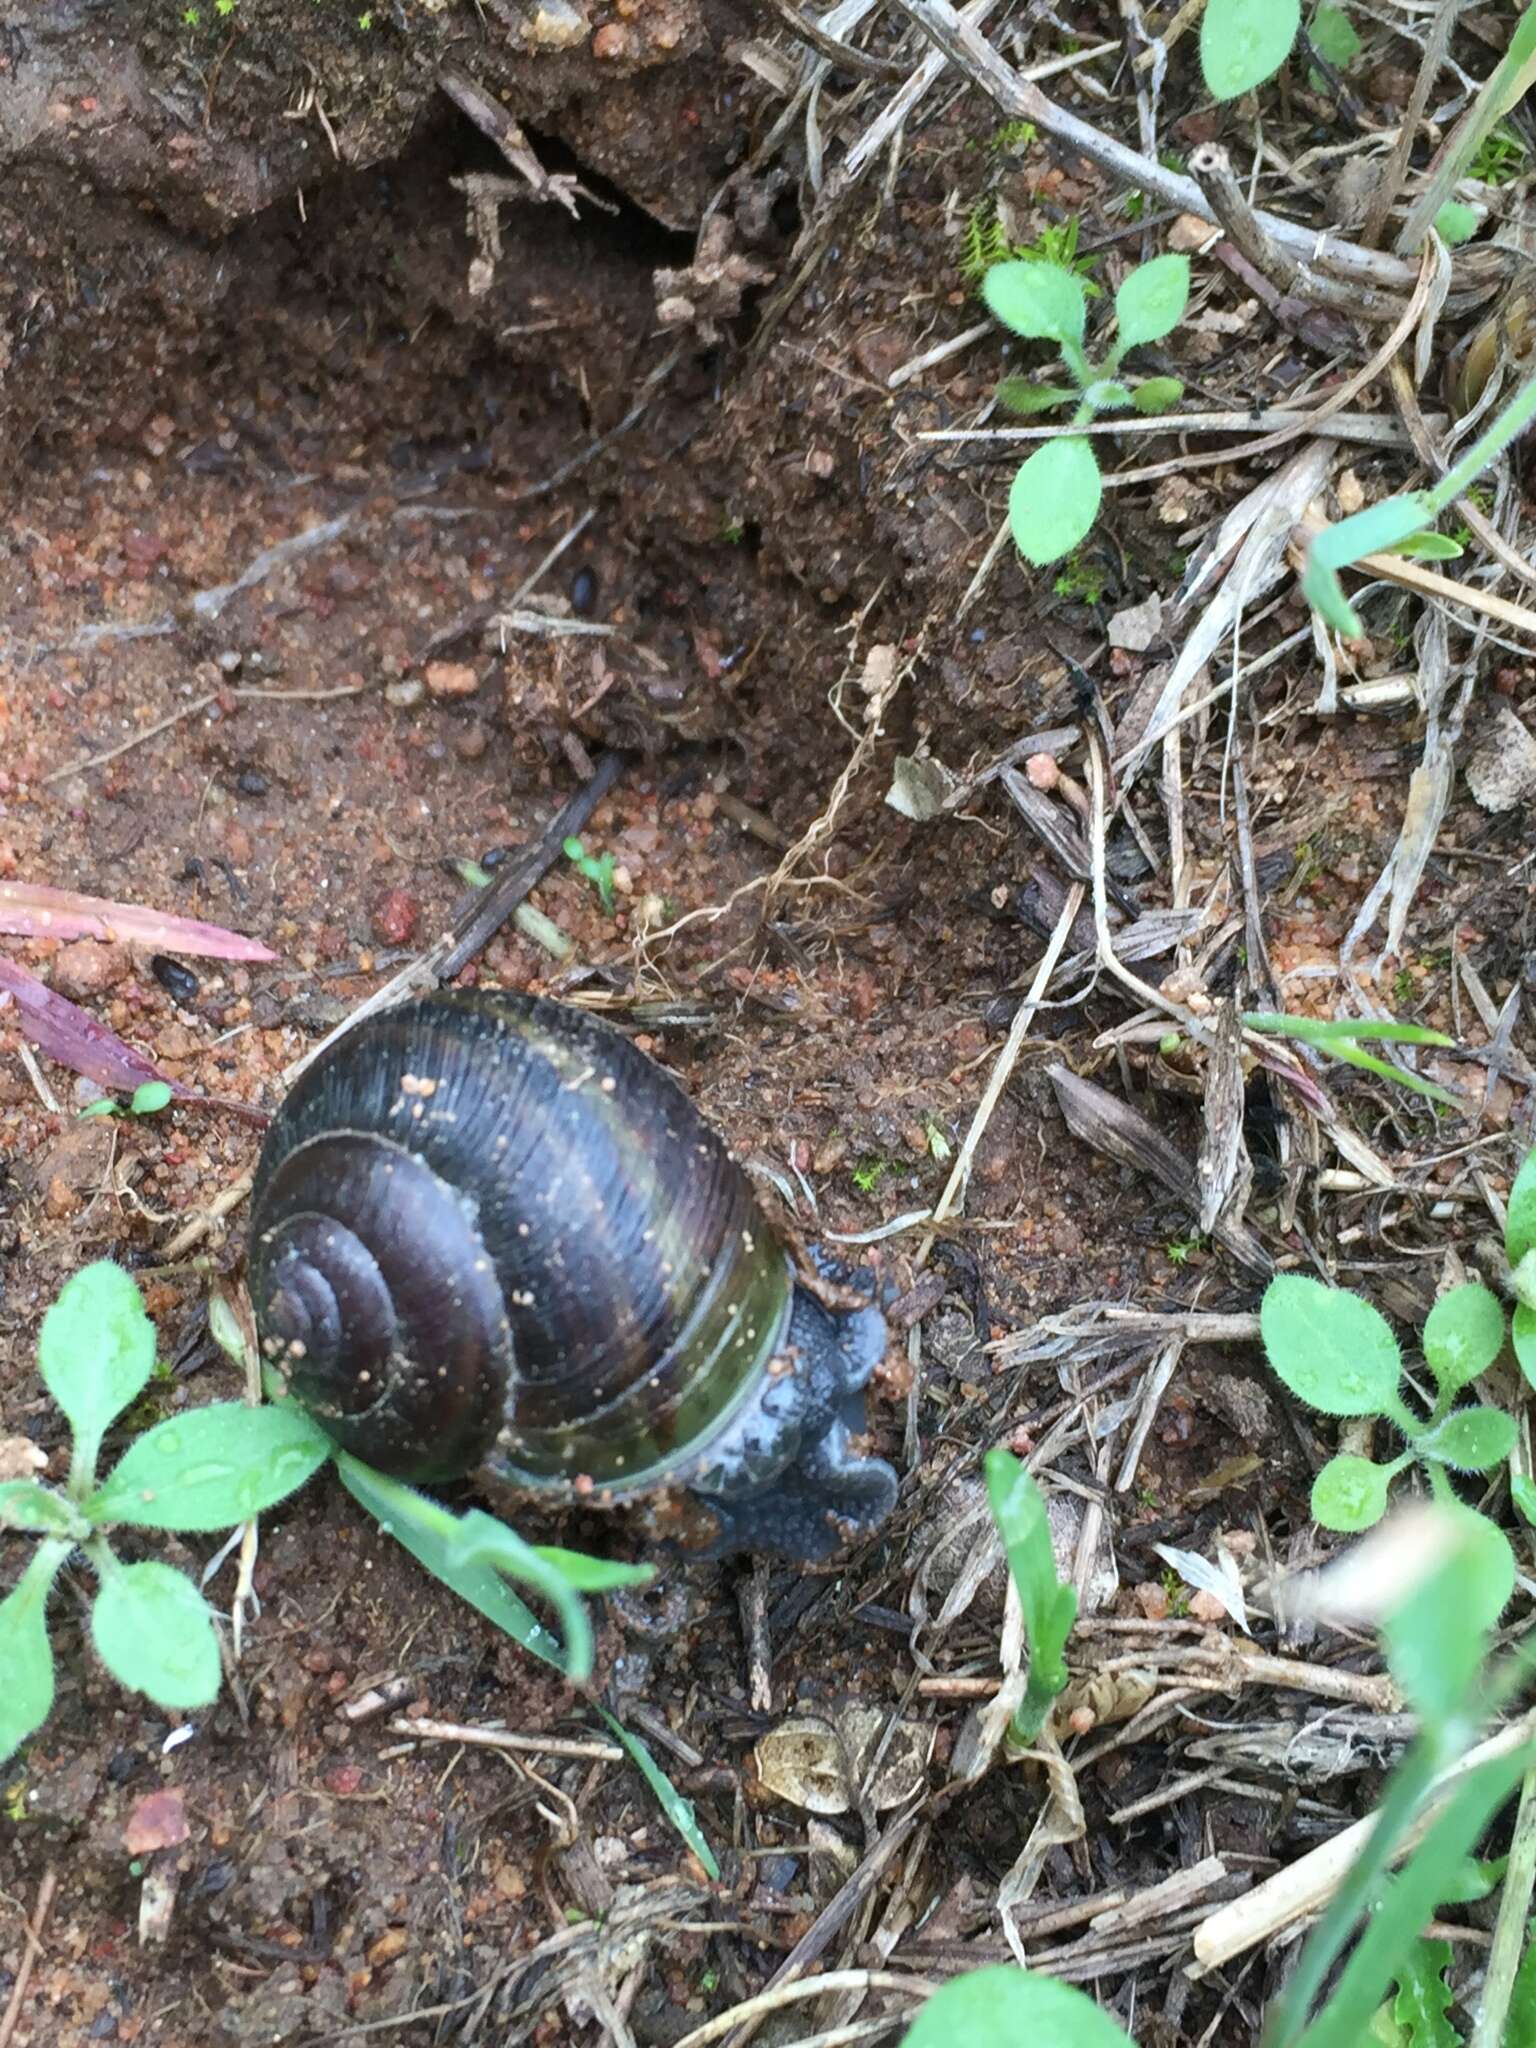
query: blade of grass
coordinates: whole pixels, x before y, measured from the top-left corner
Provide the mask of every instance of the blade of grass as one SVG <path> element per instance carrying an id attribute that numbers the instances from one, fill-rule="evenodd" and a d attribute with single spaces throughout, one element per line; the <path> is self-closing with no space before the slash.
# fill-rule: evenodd
<path id="1" fill-rule="evenodd" d="M 719 1866 L 696 1820 L 692 1804 L 679 1793 L 642 1740 L 619 1722 L 611 1713 L 599 1706 L 598 1711 L 616 1738 L 629 1754 L 657 1797 L 669 1821 L 694 1853 L 712 1880 L 719 1881 Z"/>

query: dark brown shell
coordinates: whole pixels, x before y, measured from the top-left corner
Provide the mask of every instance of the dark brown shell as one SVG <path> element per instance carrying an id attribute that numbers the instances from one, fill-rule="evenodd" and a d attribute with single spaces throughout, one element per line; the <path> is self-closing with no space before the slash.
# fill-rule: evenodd
<path id="1" fill-rule="evenodd" d="M 785 1337 L 794 1289 L 787 1258 L 761 1217 L 745 1175 L 675 1082 L 615 1030 L 577 1011 L 536 999 L 477 991 L 437 994 L 366 1020 L 306 1069 L 269 1130 L 253 1186 L 249 1284 L 264 1352 L 335 1439 L 380 1470 L 423 1481 L 484 1469 L 515 1489 L 622 1500 L 689 1477 L 756 1390 Z"/>

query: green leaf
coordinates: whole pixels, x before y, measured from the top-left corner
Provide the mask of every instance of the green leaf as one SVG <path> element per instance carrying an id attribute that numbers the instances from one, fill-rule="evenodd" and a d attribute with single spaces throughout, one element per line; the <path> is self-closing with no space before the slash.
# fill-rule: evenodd
<path id="1" fill-rule="evenodd" d="M 669 1821 L 695 1854 L 711 1879 L 718 1881 L 720 1874 L 718 1863 L 697 1822 L 692 1804 L 679 1793 L 641 1738 L 623 1726 L 611 1713 L 599 1706 L 598 1711 L 617 1739 L 629 1754 L 657 1797 Z"/>
<path id="2" fill-rule="evenodd" d="M 1128 408 L 1132 402 L 1131 390 L 1118 380 L 1110 378 L 1099 378 L 1086 385 L 1082 394 L 1082 403 L 1096 412 Z"/>
<path id="3" fill-rule="evenodd" d="M 1317 533 L 1309 542 L 1302 580 L 1303 595 L 1335 630 L 1350 638 L 1359 638 L 1363 630 L 1358 617 L 1344 597 L 1337 571 L 1431 526 L 1436 515 L 1427 493 L 1416 492 L 1381 501 Z"/>
<path id="4" fill-rule="evenodd" d="M 1434 531 L 1425 531 L 1410 536 L 1402 541 L 1395 542 L 1376 552 L 1416 560 L 1448 560 L 1460 558 L 1464 552 L 1463 546 L 1450 536 Z"/>
<path id="5" fill-rule="evenodd" d="M 581 1682 L 590 1674 L 593 1650 L 592 1631 L 586 1611 L 562 1570 L 544 1559 L 506 1524 L 481 1510 L 471 1509 L 461 1516 L 447 1547 L 447 1563 L 457 1573 L 486 1565 L 535 1589 L 553 1605 L 566 1634 L 568 1667 L 572 1673 L 581 1673 Z"/>
<path id="6" fill-rule="evenodd" d="M 163 1421 L 135 1441 L 84 1509 L 100 1525 L 127 1523 L 183 1532 L 208 1532 L 237 1526 L 271 1507 L 302 1486 L 329 1457 L 333 1447 L 318 1426 L 296 1405 L 254 1407 L 238 1402 L 220 1402 Z"/>
<path id="7" fill-rule="evenodd" d="M 1528 1922 L 1526 1933 L 1526 1947 L 1517 1972 L 1506 2020 L 1502 2048 L 1536 2048 L 1536 1927 Z"/>
<path id="8" fill-rule="evenodd" d="M 1142 415 L 1154 415 L 1169 410 L 1181 400 L 1185 387 L 1180 379 L 1169 376 L 1159 376 L 1146 379 L 1134 388 L 1132 394 L 1132 405 Z"/>
<path id="9" fill-rule="evenodd" d="M 1441 1558 L 1385 1620 L 1382 1630 L 1389 1669 L 1425 1722 L 1441 1726 L 1463 1709 L 1486 1652 L 1487 1638 L 1514 1590 L 1515 1566 L 1512 1548 L 1500 1529 L 1481 1514 L 1458 1503 L 1437 1509 L 1447 1544 Z"/>
<path id="10" fill-rule="evenodd" d="M 1058 1980 L 1007 1964 L 995 1964 L 968 1971 L 949 1980 L 925 2003 L 900 2048 L 1135 2048 L 1130 2036 L 1086 1994 Z"/>
<path id="11" fill-rule="evenodd" d="M 1359 53 L 1362 46 L 1360 37 L 1343 9 L 1323 0 L 1314 12 L 1309 33 L 1313 47 L 1326 62 L 1341 70 L 1347 67 Z"/>
<path id="12" fill-rule="evenodd" d="M 1389 1019 L 1319 1019 L 1285 1013 L 1244 1012 L 1242 1020 L 1245 1027 L 1259 1033 L 1298 1040 L 1331 1051 L 1340 1041 L 1371 1040 L 1448 1048 L 1454 1047 L 1456 1040 L 1426 1026 Z"/>
<path id="13" fill-rule="evenodd" d="M 1506 1208 L 1505 1249 L 1511 1266 L 1517 1266 L 1527 1252 L 1536 1247 L 1536 1150 L 1532 1150 L 1522 1163 L 1510 1191 Z"/>
<path id="14" fill-rule="evenodd" d="M 995 318 L 1023 337 L 1081 345 L 1085 327 L 1086 299 L 1081 282 L 1071 271 L 1049 262 L 1012 260 L 991 266 L 983 282 L 983 298 Z"/>
<path id="15" fill-rule="evenodd" d="M 161 1080 L 153 1080 L 142 1083 L 134 1092 L 130 1101 L 130 1108 L 133 1114 L 141 1116 L 152 1114 L 164 1109 L 172 1101 L 173 1089 L 168 1082 Z"/>
<path id="16" fill-rule="evenodd" d="M 1452 1288 L 1435 1302 L 1425 1322 L 1422 1338 L 1425 1359 L 1443 1395 L 1454 1392 L 1487 1370 L 1502 1351 L 1505 1335 L 1505 1318 L 1499 1301 L 1485 1286 L 1469 1282 Z"/>
<path id="17" fill-rule="evenodd" d="M 1434 220 L 1435 230 L 1448 247 L 1456 247 L 1471 239 L 1481 225 L 1481 215 L 1475 207 L 1453 200 L 1441 206 Z"/>
<path id="18" fill-rule="evenodd" d="M 104 1432 L 146 1385 L 155 1361 L 155 1334 L 136 1283 L 124 1269 L 105 1259 L 83 1267 L 65 1285 L 44 1318 L 39 1339 L 39 1365 L 45 1385 L 70 1422 L 75 1441 L 73 1480 L 89 1484 Z"/>
<path id="19" fill-rule="evenodd" d="M 1056 1565 L 1047 1508 L 1039 1487 L 1012 1454 L 999 1446 L 988 1453 L 983 1464 L 990 1509 L 1002 1537 L 1009 1568 L 1018 1592 L 1029 1650 L 1027 1695 L 1014 1716 L 1013 1733 L 1026 1744 L 1038 1735 L 1052 1703 L 1068 1682 L 1065 1647 L 1077 1614 L 1076 1589 L 1060 1580 Z"/>
<path id="20" fill-rule="evenodd" d="M 1075 404 L 1080 396 L 1074 387 L 1035 385 L 1024 377 L 1015 376 L 1002 379 L 997 390 L 998 401 L 1009 411 L 1019 416 L 1029 416 L 1065 404 Z"/>
<path id="21" fill-rule="evenodd" d="M 1389 1020 L 1319 1019 L 1256 1012 L 1244 1014 L 1245 1027 L 1264 1034 L 1292 1038 L 1314 1046 L 1333 1057 L 1372 1072 L 1424 1096 L 1458 1110 L 1465 1106 L 1456 1097 L 1441 1087 L 1362 1051 L 1356 1041 L 1363 1039 L 1448 1047 L 1456 1042 L 1426 1027 Z"/>
<path id="22" fill-rule="evenodd" d="M 1206 85 L 1216 100 L 1227 101 L 1240 97 L 1272 76 L 1289 56 L 1300 22 L 1300 0 L 1211 0 L 1202 19 L 1200 45 L 1201 66 Z"/>
<path id="23" fill-rule="evenodd" d="M 1373 1306 L 1350 1292 L 1326 1287 L 1306 1275 L 1281 1274 L 1271 1281 L 1261 1304 L 1261 1334 L 1270 1363 L 1295 1397 L 1319 1412 L 1344 1418 L 1386 1414 L 1397 1400 L 1402 1365 L 1396 1340 L 1387 1322 Z"/>
<path id="24" fill-rule="evenodd" d="M 1532 1385 L 1536 1387 L 1536 1309 L 1528 1309 L 1523 1299 L 1509 1320 L 1509 1340 L 1522 1370 Z"/>
<path id="25" fill-rule="evenodd" d="M 344 1452 L 336 1453 L 336 1471 L 349 1492 L 422 1566 L 529 1652 L 581 1683 L 587 1677 L 558 1639 L 511 1590 L 494 1567 L 483 1559 L 470 1564 L 455 1564 L 451 1551 L 458 1533 L 458 1518 L 423 1494 L 368 1467 Z"/>
<path id="26" fill-rule="evenodd" d="M 1035 567 L 1043 567 L 1070 554 L 1092 527 L 1102 495 L 1102 481 L 1095 456 L 1087 438 L 1074 436 L 1046 442 L 1025 461 L 1014 478 L 1009 497 L 1010 527 L 1020 553 Z"/>
<path id="27" fill-rule="evenodd" d="M 1190 287 L 1190 268 L 1188 255 L 1171 253 L 1158 256 L 1128 272 L 1115 294 L 1117 329 L 1117 353 L 1162 339 L 1176 328 L 1187 307 Z"/>
<path id="28" fill-rule="evenodd" d="M 597 1595 L 612 1590 L 652 1583 L 656 1575 L 655 1566 L 627 1564 L 595 1557 L 554 1546 L 534 1546 L 535 1554 L 556 1569 L 572 1589 L 585 1595 Z"/>
<path id="29" fill-rule="evenodd" d="M 39 1546 L 12 1592 L 0 1604 L 0 1669 L 5 1679 L 0 1685 L 0 1764 L 4 1762 L 47 1721 L 54 1701 L 54 1663 L 46 1625 L 46 1602 L 54 1579 L 70 1553 L 69 1543 L 49 1542 Z"/>
<path id="30" fill-rule="evenodd" d="M 76 1541 L 84 1532 L 72 1504 L 55 1490 L 35 1480 L 22 1479 L 0 1484 L 0 1527 L 51 1534 Z"/>
<path id="31" fill-rule="evenodd" d="M 1405 2028 L 1410 2048 L 1461 2048 L 1462 2038 L 1448 2018 L 1454 1998 L 1443 1976 L 1453 1957 L 1448 1941 L 1416 1939 L 1409 1944 L 1397 1974 L 1397 1992 L 1393 2007 L 1394 2018 Z"/>
<path id="32" fill-rule="evenodd" d="M 1493 1407 L 1473 1407 L 1452 1412 L 1435 1429 L 1418 1438 L 1414 1448 L 1419 1455 L 1463 1471 L 1487 1471 L 1508 1457 L 1514 1446 L 1517 1432 L 1513 1418 Z"/>
<path id="33" fill-rule="evenodd" d="M 1353 1454 L 1340 1454 L 1329 1460 L 1316 1475 L 1311 1492 L 1311 1512 L 1314 1520 L 1326 1528 L 1343 1533 L 1356 1533 L 1374 1525 L 1386 1510 L 1390 1483 L 1395 1467 L 1383 1466 Z"/>
<path id="34" fill-rule="evenodd" d="M 193 1582 L 183 1573 L 155 1560 L 124 1565 L 113 1563 L 105 1571 L 91 1613 L 92 1639 L 104 1665 L 125 1687 L 141 1692 L 161 1707 L 187 1709 L 208 1705 L 218 1696 L 221 1674 L 219 1646 L 210 1611 Z"/>
<path id="35" fill-rule="evenodd" d="M 1536 1528 L 1536 1481 L 1524 1474 L 1512 1474 L 1510 1480 L 1511 1496 L 1518 1512 L 1528 1525 Z"/>
<path id="36" fill-rule="evenodd" d="M 114 1098 L 104 1097 L 91 1102 L 79 1112 L 80 1119 L 97 1118 L 115 1115 L 119 1107 Z"/>

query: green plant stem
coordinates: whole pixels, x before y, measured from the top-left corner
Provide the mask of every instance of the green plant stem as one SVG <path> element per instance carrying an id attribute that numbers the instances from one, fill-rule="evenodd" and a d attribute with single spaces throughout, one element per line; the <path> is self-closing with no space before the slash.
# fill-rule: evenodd
<path id="1" fill-rule="evenodd" d="M 1516 1977 L 1520 1965 L 1532 1895 L 1536 1885 L 1536 1770 L 1528 1770 L 1523 1780 L 1480 2005 L 1468 2048 L 1500 2048 Z"/>
<path id="2" fill-rule="evenodd" d="M 79 1546 L 90 1561 L 100 1581 L 104 1584 L 120 1575 L 121 1566 L 105 1534 L 99 1531 Z"/>
<path id="3" fill-rule="evenodd" d="M 1536 1247 L 1526 1251 L 1513 1268 L 1510 1275 L 1510 1287 L 1520 1305 L 1536 1311 Z"/>
<path id="4" fill-rule="evenodd" d="M 1048 1660 L 1036 1657 L 1032 1647 L 1024 1697 L 1010 1721 L 1010 1735 L 1020 1746 L 1031 1747 L 1040 1735 L 1056 1699 L 1065 1687 L 1069 1675 L 1063 1658 Z"/>
<path id="5" fill-rule="evenodd" d="M 49 1537 L 39 1542 L 9 1598 L 24 1606 L 33 1600 L 45 1602 L 59 1572 L 78 1546 L 69 1539 Z"/>

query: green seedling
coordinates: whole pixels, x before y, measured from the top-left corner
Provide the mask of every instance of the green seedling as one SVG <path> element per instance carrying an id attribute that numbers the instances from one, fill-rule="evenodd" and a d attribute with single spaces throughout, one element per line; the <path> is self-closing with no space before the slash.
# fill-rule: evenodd
<path id="1" fill-rule="evenodd" d="M 1523 139 L 1507 126 L 1500 124 L 1483 137 L 1467 168 L 1468 176 L 1493 187 L 1509 183 L 1525 169 L 1528 151 Z"/>
<path id="2" fill-rule="evenodd" d="M 1434 487 L 1389 498 L 1352 515 L 1312 536 L 1302 578 L 1303 594 L 1328 625 L 1347 638 L 1359 638 L 1364 631 L 1358 616 L 1344 595 L 1339 571 L 1370 556 L 1386 554 L 1429 560 L 1451 559 L 1462 552 L 1455 540 L 1433 530 L 1435 520 L 1536 418 L 1536 376 L 1532 375 L 1458 463 Z M 1521 24 L 1536 17 L 1533 7 Z"/>
<path id="3" fill-rule="evenodd" d="M 1046 225 L 1035 245 L 1012 243 L 1001 221 L 995 199 L 989 196 L 979 200 L 968 215 L 960 264 L 962 274 L 973 287 L 980 287 L 990 269 L 1009 261 L 1049 263 L 1077 275 L 1088 298 L 1102 297 L 1101 288 L 1090 279 L 1100 259 L 1095 254 L 1078 255 L 1079 221 L 1075 216 L 1062 224 Z"/>
<path id="4" fill-rule="evenodd" d="M 613 880 L 615 861 L 611 852 L 595 857 L 587 854 L 580 838 L 570 837 L 563 842 L 563 851 L 573 865 L 595 888 L 606 913 L 613 915 L 615 907 Z"/>
<path id="5" fill-rule="evenodd" d="M 1080 548 L 1071 555 L 1065 566 L 1056 576 L 1053 583 L 1055 594 L 1064 600 L 1094 606 L 1103 600 L 1106 576 L 1101 566 L 1090 559 Z"/>
<path id="6" fill-rule="evenodd" d="M 38 1346 L 43 1381 L 69 1421 L 74 1445 L 69 1472 L 62 1488 L 23 1478 L 0 1485 L 0 1527 L 27 1532 L 39 1540 L 14 1589 L 0 1607 L 0 1762 L 44 1723 L 54 1702 L 54 1663 L 45 1620 L 48 1595 L 70 1557 L 82 1552 L 96 1576 L 89 1627 L 98 1655 L 118 1682 L 166 1708 L 194 1709 L 213 1702 L 221 1680 L 220 1648 L 212 1614 L 190 1577 L 159 1561 L 123 1562 L 108 1533 L 122 1527 L 205 1532 L 235 1527 L 294 1492 L 326 1460 L 326 1439 L 299 1413 L 221 1402 L 163 1422 L 135 1440 L 104 1482 L 97 1475 L 105 1432 L 145 1388 L 155 1364 L 155 1334 L 132 1276 L 108 1260 L 85 1267 L 68 1282 L 44 1319 Z"/>
<path id="7" fill-rule="evenodd" d="M 88 1104 L 80 1113 L 81 1118 L 127 1115 L 133 1117 L 147 1117 L 158 1113 L 166 1108 L 174 1097 L 171 1083 L 163 1081 L 148 1081 L 135 1089 L 126 1107 L 108 1096 Z"/>
<path id="8" fill-rule="evenodd" d="M 994 132 L 990 146 L 994 152 L 999 153 L 1028 149 L 1038 138 L 1038 129 L 1034 123 L 1024 119 L 1014 119 L 1003 124 Z"/>
<path id="9" fill-rule="evenodd" d="M 877 1155 L 871 1155 L 857 1162 L 851 1172 L 851 1178 L 856 1188 L 863 1193 L 873 1193 L 891 1168 L 892 1162 Z"/>
<path id="10" fill-rule="evenodd" d="M 1054 343 L 1072 385 L 1036 385 L 1021 377 L 1004 380 L 999 399 L 1017 413 L 1031 414 L 1063 405 L 1073 406 L 1072 426 L 1086 425 L 1098 412 L 1124 408 L 1155 414 L 1176 404 L 1184 389 L 1177 379 L 1157 376 L 1132 385 L 1118 379 L 1119 364 L 1131 348 L 1161 340 L 1177 326 L 1187 305 L 1190 278 L 1187 256 L 1166 253 L 1129 272 L 1115 294 L 1116 342 L 1097 363 L 1085 351 L 1086 299 L 1083 284 L 1070 270 L 1049 262 L 1008 261 L 987 271 L 982 290 L 991 313 L 1017 334 Z M 1009 502 L 1010 529 L 1021 554 L 1037 568 L 1058 561 L 1073 551 L 1092 527 L 1102 497 L 1102 480 L 1092 443 L 1086 435 L 1070 434 L 1047 441 L 1024 461 L 1013 481 Z"/>
<path id="11" fill-rule="evenodd" d="M 1292 1039 L 1354 1066 L 1373 1073 L 1456 1111 L 1465 1105 L 1449 1091 L 1361 1049 L 1361 1039 L 1452 1049 L 1456 1041 L 1427 1027 L 1392 1020 L 1316 1019 L 1282 1013 L 1246 1012 L 1242 1019 L 1244 1027 L 1259 1034 Z"/>
<path id="12" fill-rule="evenodd" d="M 1004 1544 L 1009 1570 L 1018 1594 L 1029 1653 L 1026 1692 L 1010 1723 L 1010 1734 L 1015 1744 L 1027 1748 L 1037 1740 L 1055 1701 L 1069 1680 L 1064 1650 L 1077 1615 L 1077 1593 L 1057 1572 L 1046 1504 L 1037 1484 L 1012 1454 L 1000 1446 L 988 1452 L 984 1467 L 989 1506 Z"/>
<path id="13" fill-rule="evenodd" d="M 1505 1345 L 1505 1317 L 1497 1298 L 1486 1287 L 1470 1282 L 1452 1288 L 1433 1305 L 1422 1332 L 1423 1355 L 1436 1389 L 1428 1417 L 1415 1414 L 1400 1390 L 1404 1367 L 1394 1332 L 1375 1306 L 1349 1291 L 1328 1287 L 1305 1275 L 1281 1274 L 1268 1285 L 1261 1307 L 1261 1335 L 1270 1364 L 1295 1398 L 1322 1414 L 1351 1419 L 1377 1418 L 1389 1421 L 1405 1440 L 1406 1449 L 1384 1465 L 1348 1451 L 1331 1458 L 1316 1475 L 1311 1496 L 1312 1515 L 1323 1527 L 1342 1532 L 1365 1531 L 1383 1516 L 1393 1480 L 1412 1463 L 1424 1469 L 1434 1498 L 1450 1508 L 1458 1505 L 1450 1472 L 1487 1472 L 1507 1459 L 1517 1439 L 1514 1420 L 1497 1407 L 1454 1407 L 1459 1394 L 1494 1363 Z"/>

